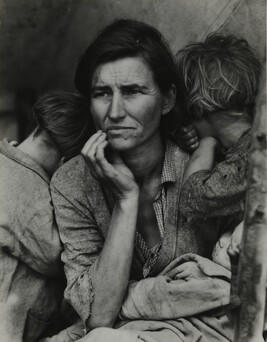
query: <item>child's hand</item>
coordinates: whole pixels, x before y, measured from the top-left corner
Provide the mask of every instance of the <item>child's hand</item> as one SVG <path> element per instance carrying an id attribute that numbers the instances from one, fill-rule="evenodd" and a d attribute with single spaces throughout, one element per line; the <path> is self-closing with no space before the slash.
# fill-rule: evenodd
<path id="1" fill-rule="evenodd" d="M 227 250 L 228 254 L 232 257 L 236 257 L 240 254 L 242 238 L 243 234 L 244 221 L 242 221 L 234 230 L 231 237 L 231 243 Z"/>
<path id="2" fill-rule="evenodd" d="M 199 138 L 196 129 L 191 125 L 187 125 L 189 126 L 185 126 L 178 128 L 175 134 L 175 140 L 179 147 L 188 152 L 192 152 L 196 150 L 199 145 Z"/>

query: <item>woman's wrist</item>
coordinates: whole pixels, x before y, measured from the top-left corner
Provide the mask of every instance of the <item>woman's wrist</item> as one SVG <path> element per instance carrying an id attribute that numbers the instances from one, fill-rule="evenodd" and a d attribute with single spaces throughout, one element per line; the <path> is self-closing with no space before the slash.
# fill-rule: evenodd
<path id="1" fill-rule="evenodd" d="M 117 198 L 117 202 L 125 207 L 126 207 L 138 204 L 139 200 L 139 193 L 140 195 L 139 189 L 136 189 L 136 190 L 124 195 L 125 196 L 119 196 L 121 197 Z"/>

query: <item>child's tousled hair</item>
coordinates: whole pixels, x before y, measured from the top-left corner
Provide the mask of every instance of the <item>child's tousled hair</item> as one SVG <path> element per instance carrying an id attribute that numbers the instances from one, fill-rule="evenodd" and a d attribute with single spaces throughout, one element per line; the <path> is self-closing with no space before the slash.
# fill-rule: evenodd
<path id="1" fill-rule="evenodd" d="M 182 85 L 184 100 L 184 115 L 186 115 L 188 120 L 200 119 L 206 113 L 210 113 L 215 111 L 230 110 L 251 112 L 254 104 L 259 82 L 261 65 L 257 58 L 249 46 L 246 40 L 237 38 L 234 36 L 222 36 L 212 32 L 203 42 L 188 45 L 177 53 L 177 63 L 180 80 L 183 84 Z"/>
<path id="2" fill-rule="evenodd" d="M 86 141 L 95 131 L 94 125 L 89 112 L 89 105 L 88 100 L 79 95 L 65 92 L 56 90 L 58 91 L 50 91 L 38 99 L 33 108 L 33 113 L 37 123 L 37 128 L 34 134 L 36 136 L 45 131 L 51 141 L 62 155 L 67 160 L 79 154 Z"/>

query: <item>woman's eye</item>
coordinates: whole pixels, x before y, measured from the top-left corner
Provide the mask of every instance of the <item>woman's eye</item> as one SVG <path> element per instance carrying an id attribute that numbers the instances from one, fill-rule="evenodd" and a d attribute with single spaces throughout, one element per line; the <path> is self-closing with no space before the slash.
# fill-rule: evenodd
<path id="1" fill-rule="evenodd" d="M 141 93 L 140 89 L 128 89 L 124 91 L 124 95 L 128 96 L 140 94 Z"/>
<path id="2" fill-rule="evenodd" d="M 102 91 L 100 92 L 96 92 L 92 94 L 92 98 L 105 98 L 110 96 L 111 94 L 110 92 Z"/>

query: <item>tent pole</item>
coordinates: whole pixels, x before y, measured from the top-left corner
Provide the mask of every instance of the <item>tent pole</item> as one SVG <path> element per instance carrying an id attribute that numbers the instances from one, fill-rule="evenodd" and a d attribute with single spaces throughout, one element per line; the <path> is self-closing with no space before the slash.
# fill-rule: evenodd
<path id="1" fill-rule="evenodd" d="M 256 113 L 252 131 L 252 138 L 248 179 L 248 186 L 246 202 L 242 247 L 239 259 L 237 281 L 237 293 L 241 300 L 241 305 L 237 311 L 235 323 L 234 342 L 258 342 L 263 341 L 263 332 L 264 329 L 266 293 L 267 265 L 267 212 L 266 208 L 267 188 L 267 159 L 266 104 L 266 68 L 264 68 L 263 77 L 256 104 Z"/>

